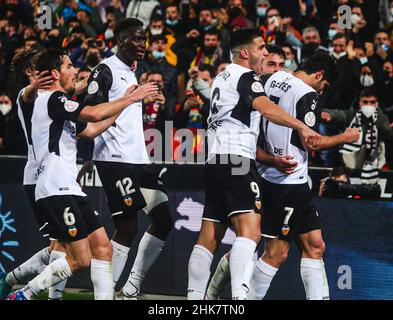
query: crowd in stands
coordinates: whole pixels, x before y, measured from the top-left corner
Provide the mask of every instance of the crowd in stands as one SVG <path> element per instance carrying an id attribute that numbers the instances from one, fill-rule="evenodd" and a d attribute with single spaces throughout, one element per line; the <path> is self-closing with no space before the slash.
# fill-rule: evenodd
<path id="1" fill-rule="evenodd" d="M 79 79 L 86 78 L 99 62 L 117 52 L 114 31 L 117 21 L 125 17 L 135 17 L 143 21 L 148 35 L 147 51 L 144 60 L 138 63 L 135 71 L 140 83 L 153 82 L 159 83 L 160 93 L 154 100 L 149 98 L 143 101 L 145 129 L 155 128 L 163 132 L 165 121 L 173 121 L 174 130 L 188 128 L 195 131 L 206 127 L 210 104 L 210 88 L 216 75 L 222 71 L 231 60 L 229 45 L 230 34 L 237 29 L 255 27 L 261 31 L 267 44 L 280 46 L 286 53 L 285 70 L 293 73 L 303 60 L 319 50 L 329 52 L 337 61 L 339 75 L 320 98 L 323 109 L 320 133 L 332 135 L 342 131 L 348 126 L 362 127 L 364 134 L 363 140 L 349 159 L 342 147 L 329 150 L 312 155 L 314 164 L 332 167 L 344 164 L 351 168 L 362 168 L 362 163 L 353 158 L 355 154 L 365 161 L 371 158 L 370 154 L 377 152 L 378 168 L 393 169 L 393 0 L 172 0 L 56 0 L 52 1 L 30 0 L 0 0 L 0 154 L 25 154 L 26 150 L 23 133 L 17 115 L 15 100 L 20 89 L 11 70 L 11 62 L 15 53 L 22 48 L 37 48 L 62 47 L 68 51 L 72 61 L 79 69 Z M 38 25 L 42 4 L 51 7 L 52 29 L 40 29 Z M 349 5 L 352 11 L 350 17 L 351 29 L 341 27 L 337 8 L 342 5 Z M 371 144 L 366 142 L 370 137 L 377 142 Z M 377 108 L 372 110 L 363 106 Z"/>

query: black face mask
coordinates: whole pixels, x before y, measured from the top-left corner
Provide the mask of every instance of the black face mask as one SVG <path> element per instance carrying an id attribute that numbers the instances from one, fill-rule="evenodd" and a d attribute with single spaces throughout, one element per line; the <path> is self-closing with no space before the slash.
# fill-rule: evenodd
<path id="1" fill-rule="evenodd" d="M 214 54 L 214 53 L 217 48 L 218 47 L 212 46 L 208 46 L 204 48 L 204 51 L 206 55 L 210 55 Z"/>
<path id="2" fill-rule="evenodd" d="M 100 61 L 99 60 L 99 59 L 96 54 L 91 54 L 86 57 L 86 63 L 89 67 L 93 67 L 93 68 L 98 65 Z"/>

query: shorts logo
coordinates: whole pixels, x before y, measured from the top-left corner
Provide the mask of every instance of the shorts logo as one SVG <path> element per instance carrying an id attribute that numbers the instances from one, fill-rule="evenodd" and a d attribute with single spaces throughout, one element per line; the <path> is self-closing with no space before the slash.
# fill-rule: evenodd
<path id="1" fill-rule="evenodd" d="M 131 207 L 133 203 L 133 199 L 129 196 L 128 196 L 124 198 L 124 203 L 125 205 L 130 207 L 130 205 Z"/>
<path id="2" fill-rule="evenodd" d="M 254 82 L 251 86 L 252 91 L 256 93 L 263 93 L 264 91 L 262 84 L 259 82 Z"/>
<path id="3" fill-rule="evenodd" d="M 71 100 L 67 100 L 64 104 L 64 107 L 67 112 L 73 112 L 79 107 L 79 103 Z"/>
<path id="4" fill-rule="evenodd" d="M 283 225 L 281 229 L 282 234 L 285 236 L 287 236 L 289 234 L 290 230 L 290 229 L 289 225 Z"/>
<path id="5" fill-rule="evenodd" d="M 68 228 L 68 232 L 71 237 L 75 237 L 77 234 L 77 228 L 73 226 L 72 226 Z"/>
<path id="6" fill-rule="evenodd" d="M 96 81 L 92 81 L 89 85 L 88 88 L 88 92 L 89 94 L 93 94 L 97 92 L 99 88 L 99 86 L 97 82 Z"/>
<path id="7" fill-rule="evenodd" d="M 258 210 L 260 210 L 262 206 L 262 204 L 260 200 L 258 199 L 255 200 L 255 205 Z"/>

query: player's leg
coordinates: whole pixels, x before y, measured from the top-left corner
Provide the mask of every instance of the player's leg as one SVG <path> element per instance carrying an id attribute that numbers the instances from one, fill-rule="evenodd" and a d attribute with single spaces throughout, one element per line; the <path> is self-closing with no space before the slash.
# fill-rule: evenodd
<path id="1" fill-rule="evenodd" d="M 229 283 L 230 279 L 229 258 L 230 252 L 226 252 L 220 260 L 214 273 L 211 279 L 208 287 L 206 293 L 206 300 L 216 300 L 219 298 L 219 294 L 223 289 L 227 283 Z"/>
<path id="2" fill-rule="evenodd" d="M 236 238 L 232 246 L 229 262 L 231 278 L 232 298 L 238 300 L 245 300 L 249 289 L 254 266 L 253 257 L 256 247 L 260 240 L 261 234 L 260 228 L 261 220 L 261 215 L 252 211 L 250 212 L 239 213 L 236 215 L 230 217 L 236 234 Z"/>
<path id="3" fill-rule="evenodd" d="M 149 270 L 158 257 L 173 226 L 173 222 L 166 193 L 160 190 L 142 188 L 141 190 L 147 204 L 143 211 L 148 214 L 151 220 L 151 224 L 140 241 L 137 254 L 131 272 L 125 285 L 122 290 L 125 298 L 135 298 L 139 293 L 142 282 Z"/>
<path id="4" fill-rule="evenodd" d="M 105 162 L 96 161 L 96 166 L 106 194 L 110 211 L 115 225 L 116 231 L 112 239 L 112 246 L 113 252 L 112 259 L 113 281 L 115 287 L 125 266 L 130 248 L 137 232 L 137 212 L 144 207 L 146 203 L 140 191 L 139 185 L 139 181 L 135 175 L 133 165 L 125 163 Z"/>
<path id="5" fill-rule="evenodd" d="M 260 259 L 256 262 L 252 276 L 250 290 L 248 294 L 247 299 L 252 300 L 262 300 L 265 296 L 275 275 L 282 263 L 286 262 L 290 245 L 288 241 L 281 240 L 277 238 L 274 239 L 270 238 L 266 238 L 265 249 Z"/>
<path id="6" fill-rule="evenodd" d="M 301 263 L 300 267 L 302 280 L 306 291 L 306 298 L 312 300 L 329 300 L 329 291 L 323 259 L 323 254 L 325 250 L 325 244 L 323 240 L 321 230 L 319 229 L 299 235 L 299 243 L 302 253 Z"/>
<path id="7" fill-rule="evenodd" d="M 58 259 L 62 258 L 66 256 L 66 248 L 64 244 L 58 241 L 53 241 L 52 243 L 51 241 L 51 246 L 49 263 L 51 263 Z M 48 300 L 62 300 L 63 292 L 65 288 L 67 282 L 68 281 L 64 280 L 49 288 L 48 296 Z"/>
<path id="8" fill-rule="evenodd" d="M 205 218 L 202 222 L 198 240 L 194 247 L 189 260 L 188 269 L 188 277 L 187 300 L 203 300 L 205 296 L 206 290 L 210 276 L 210 269 L 213 258 L 213 255 L 220 244 L 222 239 L 225 235 L 227 229 L 227 225 L 216 221 L 206 220 Z"/>

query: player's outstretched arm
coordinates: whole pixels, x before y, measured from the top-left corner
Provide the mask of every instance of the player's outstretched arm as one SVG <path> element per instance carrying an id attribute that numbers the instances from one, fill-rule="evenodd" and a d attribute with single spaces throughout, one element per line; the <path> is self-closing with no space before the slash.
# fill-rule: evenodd
<path id="1" fill-rule="evenodd" d="M 82 109 L 81 113 L 87 108 L 92 108 L 93 110 L 96 108 L 104 108 L 110 109 L 111 105 L 111 111 L 105 110 L 108 112 L 100 114 L 100 117 L 104 117 L 104 120 L 98 121 L 94 123 L 89 122 L 82 132 L 78 134 L 78 137 L 93 139 L 99 135 L 112 125 L 120 114 L 122 110 L 134 102 L 139 101 L 149 96 L 153 95 L 157 93 L 157 87 L 154 83 L 151 83 L 141 86 L 134 85 L 127 89 L 125 96 L 121 98 L 114 101 L 100 104 L 92 107 L 88 106 Z M 105 119 L 106 116 L 116 111 L 117 109 L 117 112 L 111 116 L 109 118 Z"/>
<path id="2" fill-rule="evenodd" d="M 293 161 L 294 157 L 289 155 L 283 156 L 275 156 L 268 153 L 264 150 L 258 146 L 257 145 L 256 160 L 268 166 L 274 167 L 281 172 L 286 173 L 284 174 L 289 174 L 293 173 L 298 164 L 298 162 L 294 160 Z"/>
<path id="3" fill-rule="evenodd" d="M 290 115 L 277 105 L 269 100 L 267 96 L 261 96 L 253 100 L 253 108 L 261 113 L 261 115 L 271 122 L 275 124 L 285 126 L 297 130 L 302 139 L 309 145 L 318 146 L 321 136 L 306 125 L 306 124 Z"/>
<path id="4" fill-rule="evenodd" d="M 92 106 L 85 106 L 81 111 L 78 116 L 78 120 L 87 122 L 91 122 L 96 123 L 100 121 L 106 120 L 116 115 L 130 105 L 147 97 L 151 95 L 157 94 L 158 88 L 155 83 L 149 83 L 135 88 L 131 87 L 127 90 L 126 95 L 120 98 L 113 101 L 103 103 Z M 112 122 L 116 119 L 113 119 L 106 122 L 107 123 Z"/>
<path id="5" fill-rule="evenodd" d="M 353 143 L 358 141 L 360 136 L 360 132 L 358 128 L 347 128 L 344 133 L 332 136 L 322 136 L 318 145 L 309 145 L 312 150 L 316 151 L 329 148 L 345 143 Z"/>

